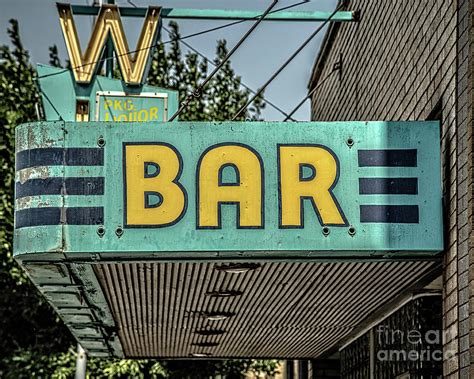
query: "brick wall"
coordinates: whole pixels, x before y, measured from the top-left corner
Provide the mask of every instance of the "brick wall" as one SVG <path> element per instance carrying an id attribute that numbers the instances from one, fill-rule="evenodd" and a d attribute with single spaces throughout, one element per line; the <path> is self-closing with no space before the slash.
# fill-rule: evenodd
<path id="1" fill-rule="evenodd" d="M 469 257 L 470 251 L 470 239 L 472 228 L 472 117 L 472 101 L 471 64 L 470 53 L 472 5 L 472 1 L 460 0 L 458 4 L 458 28 L 457 49 L 458 53 L 457 74 L 457 148 L 458 152 L 457 175 L 458 179 L 457 198 L 457 216 L 458 242 L 457 256 L 459 321 L 458 333 L 459 339 L 459 358 L 460 378 L 470 378 L 470 370 L 474 375 L 474 364 L 471 370 L 471 361 L 474 361 L 470 352 L 470 345 L 474 345 L 474 341 L 470 340 L 470 316 L 474 309 L 470 305 L 470 293 L 469 282 L 474 283 L 473 277 L 469 278 L 469 263 L 474 261 Z"/>
<path id="2" fill-rule="evenodd" d="M 315 65 L 310 86 L 321 85 L 312 97 L 312 120 L 423 120 L 441 115 L 442 128 L 441 145 L 444 199 L 445 229 L 443 324 L 447 336 L 444 345 L 445 352 L 451 351 L 455 354 L 444 362 L 444 377 L 469 377 L 470 362 L 474 362 L 474 337 L 470 337 L 469 315 L 474 311 L 474 306 L 469 307 L 470 295 L 469 284 L 474 278 L 474 264 L 469 271 L 469 255 L 473 253 L 470 244 L 472 210 L 471 115 L 472 94 L 470 80 L 471 64 L 469 60 L 472 0 L 350 0 L 347 9 L 361 11 L 360 23 L 333 24 L 325 40 L 326 44 Z M 342 72 L 332 72 L 333 65 L 342 57 Z"/>

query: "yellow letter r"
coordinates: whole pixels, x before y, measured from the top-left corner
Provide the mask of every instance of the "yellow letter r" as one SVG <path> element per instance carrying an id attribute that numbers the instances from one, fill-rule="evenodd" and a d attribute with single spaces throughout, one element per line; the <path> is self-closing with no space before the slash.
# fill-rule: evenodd
<path id="1" fill-rule="evenodd" d="M 321 225 L 344 226 L 348 224 L 332 192 L 333 188 L 337 182 L 339 170 L 337 158 L 328 147 L 317 145 L 278 145 L 279 182 L 280 228 L 304 228 L 303 200 L 310 200 L 317 215 Z M 304 176 L 305 169 L 312 173 L 308 178 Z"/>

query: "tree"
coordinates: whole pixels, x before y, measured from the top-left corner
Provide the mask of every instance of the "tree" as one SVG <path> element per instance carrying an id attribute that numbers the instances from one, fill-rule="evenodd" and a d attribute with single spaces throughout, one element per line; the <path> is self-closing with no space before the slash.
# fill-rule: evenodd
<path id="1" fill-rule="evenodd" d="M 72 338 L 66 328 L 42 298 L 38 296 L 37 291 L 14 261 L 12 254 L 13 231 L 14 179 L 14 129 L 16 125 L 37 119 L 35 107 L 38 103 L 39 97 L 35 80 L 35 73 L 29 62 L 28 52 L 23 48 L 19 36 L 18 24 L 12 20 L 8 33 L 10 37 L 13 49 L 4 46 L 0 47 L 0 177 L 2 183 L 0 187 L 0 218 L 2 227 L 0 229 L 0 287 L 2 291 L 0 298 L 0 356 L 5 357 L 14 350 L 26 346 L 41 352 L 47 353 L 59 351 L 69 344 Z"/>
<path id="2" fill-rule="evenodd" d="M 0 287 L 2 291 L 0 298 L 0 378 L 70 378 L 74 375 L 75 357 L 73 338 L 65 326 L 39 294 L 13 259 L 12 252 L 13 233 L 14 183 L 14 127 L 22 123 L 37 120 L 37 107 L 40 103 L 35 69 L 29 62 L 29 56 L 20 40 L 18 23 L 11 19 L 8 31 L 12 47 L 0 46 L 0 179 L 2 183 L 0 190 Z M 277 361 L 249 360 L 199 361 L 128 360 L 91 358 L 88 363 L 89 374 L 95 378 L 159 378 L 164 377 L 179 378 L 190 374 L 194 379 L 198 371 L 204 378 L 219 372 L 230 377 L 241 377 L 245 371 L 258 371 L 272 373 L 276 370 Z M 149 84 L 180 90 L 181 100 L 195 89 L 207 74 L 208 62 L 189 52 L 183 59 L 178 40 L 179 32 L 177 24 L 170 23 L 172 43 L 168 51 L 161 43 L 155 51 L 148 80 Z M 203 91 L 201 97 L 192 100 L 189 107 L 181 116 L 180 120 L 228 120 L 236 110 L 248 100 L 249 92 L 240 89 L 240 78 L 236 76 L 228 62 L 223 69 Z M 264 104 L 260 99 L 244 117 L 258 120 Z M 62 66 L 57 49 L 54 45 L 50 50 L 50 64 L 57 66 Z M 225 41 L 218 41 L 216 62 L 220 61 L 227 53 Z"/>

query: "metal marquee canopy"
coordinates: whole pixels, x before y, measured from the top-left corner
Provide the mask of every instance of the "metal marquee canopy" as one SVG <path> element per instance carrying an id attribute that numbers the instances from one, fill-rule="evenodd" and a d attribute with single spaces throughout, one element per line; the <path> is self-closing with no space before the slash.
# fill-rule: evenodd
<path id="1" fill-rule="evenodd" d="M 15 256 L 82 345 L 93 356 L 186 358 L 191 357 L 233 357 L 316 358 L 361 327 L 364 319 L 401 294 L 418 289 L 413 286 L 433 278 L 439 267 L 438 253 L 442 248 L 438 160 L 428 148 L 439 139 L 438 123 L 139 123 L 102 122 L 49 122 L 20 125 L 17 129 L 16 151 Z M 264 207 L 264 219 L 255 214 L 254 223 L 264 222 L 261 227 L 238 228 L 245 214 L 235 202 L 221 208 L 222 225 L 199 227 L 199 222 L 212 222 L 212 203 L 208 219 L 200 217 L 213 191 L 223 197 L 233 189 L 238 197 L 260 190 L 253 185 L 261 166 L 263 193 L 252 198 Z M 304 227 L 281 227 L 297 208 L 277 205 L 288 185 L 316 183 L 325 175 L 336 183 L 326 190 L 332 195 L 302 206 Z M 314 162 L 306 155 L 303 166 L 289 163 L 309 148 L 320 157 Z M 185 191 L 187 202 L 178 213 L 179 200 L 166 209 L 166 203 Z M 370 186 L 363 184 L 382 174 L 399 177 Z M 275 153 L 281 139 L 292 154 Z M 179 176 L 171 181 L 170 170 L 177 170 L 177 164 L 183 166 Z M 297 145 L 299 140 L 318 142 L 317 146 Z M 296 179 L 285 183 L 283 173 L 294 176 L 296 166 Z M 204 197 L 198 195 L 198 184 L 207 186 Z M 363 209 L 388 209 L 368 213 Z M 234 159 L 233 165 L 222 159 Z M 242 185 L 247 192 L 237 192 Z M 246 212 L 253 206 L 246 202 Z M 317 209 L 324 218 L 318 220 Z"/>
<path id="2" fill-rule="evenodd" d="M 70 71 L 40 65 L 38 70 L 47 121 L 21 125 L 16 128 L 15 225 L 14 255 L 87 352 L 93 356 L 185 358 L 315 358 L 326 353 L 364 326 L 363 321 L 404 293 L 416 291 L 439 274 L 439 253 L 443 247 L 440 165 L 439 146 L 439 122 L 268 123 L 262 122 L 165 122 L 179 114 L 178 92 L 144 85 L 151 47 L 156 46 L 159 16 L 177 18 L 258 20 L 236 46 L 264 19 L 279 21 L 355 21 L 355 12 L 315 12 L 270 12 L 276 1 L 262 14 L 245 11 L 172 9 L 117 8 L 58 5 L 58 10 L 69 53 L 77 61 Z M 127 49 L 120 17 L 148 15 L 137 50 L 141 53 L 138 65 Z M 72 14 L 99 15 L 91 40 L 90 55 L 81 53 Z M 114 44 L 121 69 L 128 82 L 111 79 Z M 283 65 L 282 70 L 311 40 L 324 25 L 320 25 Z M 109 78 L 96 76 L 102 62 L 106 62 Z M 190 96 L 199 95 L 200 86 Z"/>
<path id="3" fill-rule="evenodd" d="M 416 289 L 412 286 L 424 278 L 431 279 L 439 266 L 436 261 L 402 262 L 264 262 L 255 269 L 238 274 L 220 269 L 224 265 L 231 267 L 230 263 L 138 262 L 104 263 L 98 262 L 93 264 L 25 261 L 23 265 L 42 293 L 53 306 L 82 346 L 93 356 L 186 358 L 195 357 L 315 358 L 335 347 L 346 337 L 362 326 L 361 322 L 400 293 Z"/>

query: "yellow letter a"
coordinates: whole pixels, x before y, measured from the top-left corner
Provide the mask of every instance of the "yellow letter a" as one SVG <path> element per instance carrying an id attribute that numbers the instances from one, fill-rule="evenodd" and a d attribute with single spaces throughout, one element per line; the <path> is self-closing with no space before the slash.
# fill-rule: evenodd
<path id="1" fill-rule="evenodd" d="M 202 155 L 198 163 L 197 172 L 198 187 L 197 192 L 197 228 L 202 229 L 221 229 L 221 204 L 233 204 L 237 206 L 237 228 L 263 228 L 264 218 L 264 212 L 262 195 L 263 179 L 263 164 L 258 154 L 248 146 L 237 144 L 220 144 L 207 149 Z M 232 183 L 224 182 L 224 170 L 233 170 L 236 178 Z"/>

